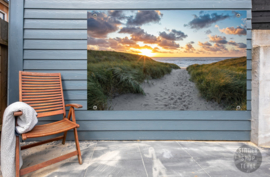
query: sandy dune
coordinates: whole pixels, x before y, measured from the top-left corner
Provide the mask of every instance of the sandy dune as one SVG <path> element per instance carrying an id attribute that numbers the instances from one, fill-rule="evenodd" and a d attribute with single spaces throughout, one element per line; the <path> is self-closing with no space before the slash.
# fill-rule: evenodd
<path id="1" fill-rule="evenodd" d="M 207 101 L 200 97 L 199 93 L 194 83 L 188 80 L 190 77 L 186 69 L 173 70 L 170 75 L 169 73 L 160 79 L 154 79 L 144 83 L 141 85 L 147 95 L 133 94 L 126 94 L 118 96 L 112 99 L 109 104 L 110 104 L 113 110 L 222 110 L 222 107 L 216 103 L 211 101 Z"/>

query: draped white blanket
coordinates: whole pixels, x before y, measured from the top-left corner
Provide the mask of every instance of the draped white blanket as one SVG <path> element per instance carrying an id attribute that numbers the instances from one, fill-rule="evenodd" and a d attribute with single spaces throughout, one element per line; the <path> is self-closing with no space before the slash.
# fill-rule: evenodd
<path id="1" fill-rule="evenodd" d="M 25 103 L 21 102 L 15 102 L 7 107 L 4 113 L 3 120 L 2 128 L 1 143 L 1 169 L 3 177 L 15 177 L 15 149 L 16 145 L 15 124 L 15 118 L 13 114 L 14 112 L 18 111 L 22 111 L 23 115 L 18 117 L 16 129 L 16 132 L 20 134 L 25 133 L 33 129 L 33 128 L 37 123 L 38 122 L 37 117 L 37 113 L 32 107 Z M 23 163 L 21 155 L 20 156 L 20 167 L 21 167 Z"/>

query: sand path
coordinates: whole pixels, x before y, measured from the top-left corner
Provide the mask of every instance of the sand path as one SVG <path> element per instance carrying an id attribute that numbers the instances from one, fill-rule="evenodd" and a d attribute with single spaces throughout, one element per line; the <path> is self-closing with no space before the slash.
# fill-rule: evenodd
<path id="1" fill-rule="evenodd" d="M 169 74 L 165 75 L 163 78 L 150 80 L 146 83 L 141 84 L 142 87 L 147 95 L 133 94 L 124 94 L 116 97 L 111 100 L 110 104 L 113 110 L 222 110 L 222 107 L 215 102 L 207 101 L 199 96 L 199 92 L 194 83 L 189 80 L 190 76 L 186 70 L 182 68 L 183 69 L 174 70 Z"/>

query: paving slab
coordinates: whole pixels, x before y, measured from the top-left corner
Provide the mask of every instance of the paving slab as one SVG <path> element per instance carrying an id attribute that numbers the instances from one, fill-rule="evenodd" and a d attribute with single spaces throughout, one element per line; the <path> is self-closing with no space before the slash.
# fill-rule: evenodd
<path id="1" fill-rule="evenodd" d="M 139 160 L 127 160 L 107 161 L 103 161 L 105 160 L 99 161 L 95 161 L 88 166 L 85 176 L 90 177 L 147 177 L 147 174 L 143 163 L 141 159 Z"/>
<path id="2" fill-rule="evenodd" d="M 140 151 L 138 147 L 138 143 L 135 141 L 99 141 L 96 146 L 95 149 L 93 156 L 93 160 L 99 160 L 97 161 L 104 160 L 108 161 L 117 160 L 141 160 L 141 156 Z"/>
<path id="3" fill-rule="evenodd" d="M 270 148 L 258 148 L 262 155 L 262 163 L 259 169 L 251 173 L 245 173 L 237 169 L 234 162 L 234 155 L 237 149 L 243 145 L 256 146 L 249 142 L 193 141 L 81 141 L 80 144 L 83 162 L 81 166 L 76 156 L 25 175 L 23 177 L 114 177 L 202 177 L 270 177 Z M 49 143 L 22 151 L 24 163 L 23 168 L 39 163 L 76 150 L 74 141 L 69 141 L 64 145 L 59 142 Z M 24 142 L 23 145 L 28 144 Z"/>
<path id="4" fill-rule="evenodd" d="M 179 161 L 183 158 L 185 157 L 189 157 L 189 156 L 177 142 L 173 141 L 161 141 L 163 142 L 157 141 L 143 141 L 138 144 L 143 158 L 145 162 L 150 161 L 154 158 L 156 158 L 162 160 L 163 162 L 168 161 L 172 162 L 175 161 Z"/>

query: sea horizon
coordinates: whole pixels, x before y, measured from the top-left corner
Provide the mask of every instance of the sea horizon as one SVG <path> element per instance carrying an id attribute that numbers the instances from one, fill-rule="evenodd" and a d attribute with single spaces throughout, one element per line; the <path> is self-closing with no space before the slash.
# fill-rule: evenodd
<path id="1" fill-rule="evenodd" d="M 178 65 L 180 67 L 186 68 L 187 67 L 194 64 L 210 64 L 212 63 L 221 61 L 227 59 L 240 58 L 238 57 L 150 57 L 154 60 L 160 62 L 168 63 L 172 63 Z M 246 56 L 241 56 L 244 57 Z"/>

